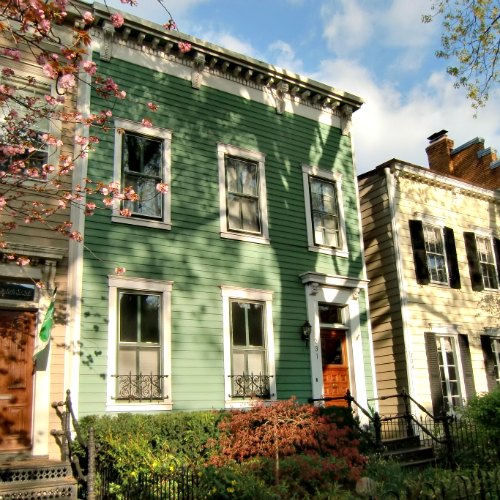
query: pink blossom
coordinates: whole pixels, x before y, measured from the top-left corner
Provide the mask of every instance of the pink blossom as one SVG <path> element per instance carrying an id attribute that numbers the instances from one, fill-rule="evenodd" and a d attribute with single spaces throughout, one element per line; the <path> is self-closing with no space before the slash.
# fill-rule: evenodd
<path id="1" fill-rule="evenodd" d="M 83 136 L 76 135 L 75 138 L 75 142 L 80 145 L 84 145 L 87 144 L 88 140 L 86 137 L 81 137 Z"/>
<path id="2" fill-rule="evenodd" d="M 57 71 L 54 68 L 50 63 L 45 63 L 47 64 L 44 64 L 42 69 L 44 74 L 48 77 L 54 79 L 56 79 L 58 75 Z"/>
<path id="3" fill-rule="evenodd" d="M 146 127 L 151 128 L 153 124 L 152 123 L 150 119 L 144 118 L 141 121 L 142 125 Z"/>
<path id="4" fill-rule="evenodd" d="M 0 94 L 4 94 L 5 95 L 10 96 L 14 95 L 15 92 L 15 88 L 7 85 L 2 84 L 1 86 L 0 84 Z"/>
<path id="5" fill-rule="evenodd" d="M 87 11 L 82 16 L 85 23 L 86 24 L 90 24 L 94 21 L 94 17 L 93 17 L 91 12 Z"/>
<path id="6" fill-rule="evenodd" d="M 157 111 L 158 109 L 158 105 L 156 105 L 156 104 L 152 102 L 148 102 L 147 105 L 149 109 L 153 111 Z"/>
<path id="7" fill-rule="evenodd" d="M 117 98 L 121 99 L 125 99 L 126 97 L 126 92 L 122 90 L 123 91 L 119 91 L 116 95 Z"/>
<path id="8" fill-rule="evenodd" d="M 69 233 L 70 240 L 71 239 L 75 240 L 73 241 L 81 242 L 83 239 L 82 235 L 77 231 L 73 231 Z"/>
<path id="9" fill-rule="evenodd" d="M 110 19 L 112 23 L 115 28 L 120 28 L 124 23 L 124 19 L 122 15 L 118 13 L 115 13 L 110 16 Z"/>
<path id="10" fill-rule="evenodd" d="M 3 68 L 2 69 L 2 73 L 4 77 L 10 77 L 14 76 L 15 72 L 10 68 L 5 67 Z"/>
<path id="11" fill-rule="evenodd" d="M 178 44 L 179 51 L 184 54 L 190 51 L 192 47 L 190 43 L 188 42 L 183 42 L 181 40 Z"/>
<path id="12" fill-rule="evenodd" d="M 129 209 L 123 209 L 121 210 L 120 211 L 120 215 L 126 217 L 131 217 L 132 213 Z"/>
<path id="13" fill-rule="evenodd" d="M 158 183 L 156 186 L 156 190 L 161 193 L 167 193 L 168 191 L 168 185 L 164 183 Z"/>
<path id="14" fill-rule="evenodd" d="M 7 203 L 7 201 L 4 196 L 0 196 L 0 210 L 3 210 L 4 207 Z"/>
<path id="15" fill-rule="evenodd" d="M 15 260 L 15 256 L 13 254 L 9 254 L 5 257 L 9 260 Z"/>
<path id="16" fill-rule="evenodd" d="M 177 26 L 173 19 L 170 19 L 168 22 L 168 23 L 163 24 L 163 27 L 167 30 L 177 30 Z"/>
<path id="17" fill-rule="evenodd" d="M 108 206 L 108 207 L 113 205 L 113 199 L 108 197 L 107 197 L 103 199 L 103 203 L 107 206 Z"/>
<path id="18" fill-rule="evenodd" d="M 91 76 L 92 76 L 96 73 L 97 69 L 97 64 L 91 61 L 85 61 L 83 64 L 83 68 L 85 72 Z"/>
<path id="19" fill-rule="evenodd" d="M 73 74 L 64 74 L 59 80 L 59 84 L 61 88 L 65 89 L 69 89 L 75 86 L 76 82 L 75 77 Z"/>
<path id="20" fill-rule="evenodd" d="M 29 264 L 30 263 L 30 259 L 26 257 L 19 257 L 16 262 L 18 266 L 25 266 Z"/>
<path id="21" fill-rule="evenodd" d="M 121 275 L 125 273 L 126 272 L 126 268 L 124 267 L 116 267 L 115 270 L 114 269 L 116 275 Z"/>
<path id="22" fill-rule="evenodd" d="M 15 49 L 4 48 L 1 53 L 6 56 L 10 57 L 16 61 L 20 61 L 21 56 L 21 52 L 19 50 Z"/>

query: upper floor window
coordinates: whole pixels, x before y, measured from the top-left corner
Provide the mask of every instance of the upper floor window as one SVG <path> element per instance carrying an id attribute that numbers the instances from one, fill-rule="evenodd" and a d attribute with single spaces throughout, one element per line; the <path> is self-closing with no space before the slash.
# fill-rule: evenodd
<path id="1" fill-rule="evenodd" d="M 47 174 L 43 167 L 51 161 L 57 161 L 57 147 L 48 145 L 48 142 L 43 139 L 43 134 L 50 134 L 56 139 L 60 137 L 59 120 L 51 119 L 49 115 L 45 112 L 46 106 L 45 96 L 51 94 L 51 84 L 40 81 L 28 84 L 28 76 L 16 70 L 16 76 L 5 78 L 5 85 L 16 89 L 15 99 L 7 99 L 0 109 L 0 142 L 15 146 L 18 151 L 14 154 L 9 156 L 3 155 L 0 159 L 0 171 L 37 180 L 46 180 Z M 10 123 L 23 123 L 22 132 L 16 127 L 11 130 Z"/>
<path id="2" fill-rule="evenodd" d="M 170 355 L 170 299 L 172 287 L 171 282 L 113 276 L 109 276 L 109 323 L 108 346 L 108 409 L 115 411 L 130 411 L 130 405 L 134 404 L 134 409 L 158 409 L 158 404 L 165 409 L 171 408 Z"/>
<path id="3" fill-rule="evenodd" d="M 245 401 L 256 398 L 265 399 L 276 399 L 276 390 L 274 354 L 274 342 L 272 322 L 272 292 L 259 290 L 239 289 L 228 287 L 222 287 L 223 307 L 223 321 L 226 383 L 225 385 L 227 406 L 246 406 Z"/>
<path id="4" fill-rule="evenodd" d="M 132 187 L 138 196 L 138 200 L 123 200 L 120 206 L 116 205 L 113 214 L 113 220 L 138 225 L 144 225 L 170 229 L 170 188 L 167 193 L 162 193 L 157 190 L 157 184 L 170 184 L 170 150 L 171 132 L 164 129 L 145 127 L 141 125 L 123 120 L 115 120 L 115 178 L 120 180 L 121 188 Z M 132 216 L 128 217 L 121 215 L 123 210 L 128 210 Z"/>
<path id="5" fill-rule="evenodd" d="M 440 227 L 428 225 L 424 225 L 424 230 L 425 248 L 427 256 L 427 261 L 431 282 L 448 284 L 448 276 L 446 264 L 446 256 L 444 246 L 442 231 Z"/>
<path id="6" fill-rule="evenodd" d="M 221 235 L 226 238 L 263 243 L 269 243 L 266 189 L 264 162 L 264 157 L 262 153 L 246 150 L 228 145 L 218 144 Z"/>
<path id="7" fill-rule="evenodd" d="M 320 170 L 314 167 L 304 165 L 302 169 L 303 175 L 304 193 L 307 222 L 308 245 L 310 250 L 323 253 L 347 256 L 347 250 L 345 224 L 342 199 L 341 178 L 339 174 Z"/>
<path id="8" fill-rule="evenodd" d="M 452 288 L 459 289 L 461 284 L 453 229 L 443 226 L 424 223 L 420 220 L 410 220 L 409 225 L 417 282 L 424 285 L 431 283 L 448 285 Z"/>
<path id="9" fill-rule="evenodd" d="M 464 238 L 472 286 L 473 290 L 478 291 L 486 289 L 498 290 L 499 286 L 500 272 L 500 240 L 491 236 L 479 235 L 472 232 L 464 232 Z"/>

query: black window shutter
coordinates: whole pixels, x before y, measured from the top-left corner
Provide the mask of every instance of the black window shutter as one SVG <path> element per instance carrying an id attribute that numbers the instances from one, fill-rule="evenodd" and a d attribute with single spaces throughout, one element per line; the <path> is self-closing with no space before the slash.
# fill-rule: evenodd
<path id="1" fill-rule="evenodd" d="M 427 258 L 425 248 L 425 244 L 422 221 L 418 220 L 409 220 L 409 226 L 414 260 L 417 283 L 425 285 L 430 283 L 430 275 L 427 263 Z"/>
<path id="2" fill-rule="evenodd" d="M 493 238 L 493 243 L 496 259 L 497 270 L 499 285 L 500 283 L 500 239 L 496 238 Z"/>
<path id="3" fill-rule="evenodd" d="M 467 335 L 460 334 L 458 337 L 458 341 L 462 363 L 463 374 L 464 378 L 464 382 L 466 393 L 466 399 L 469 400 L 476 395 L 470 351 L 469 346 L 469 341 Z"/>
<path id="4" fill-rule="evenodd" d="M 484 289 L 484 287 L 480 264 L 477 252 L 477 248 L 475 236 L 474 232 L 464 232 L 464 239 L 467 258 L 468 262 L 471 281 L 472 285 L 472 289 L 475 291 L 480 291 Z"/>
<path id="5" fill-rule="evenodd" d="M 457 289 L 461 288 L 460 276 L 455 243 L 454 232 L 452 228 L 444 227 L 443 234 L 444 232 L 444 239 L 447 262 L 449 274 L 451 288 Z"/>
<path id="6" fill-rule="evenodd" d="M 491 338 L 486 335 L 481 335 L 481 343 L 483 354 L 484 359 L 487 382 L 488 390 L 489 392 L 495 389 L 497 385 L 496 379 L 495 366 L 494 354 L 492 350 L 491 342 Z"/>
<path id="7" fill-rule="evenodd" d="M 434 416 L 439 416 L 444 407 L 444 401 L 442 393 L 441 380 L 439 368 L 439 361 L 435 334 L 431 332 L 425 332 L 425 340 L 429 377 L 431 396 Z"/>

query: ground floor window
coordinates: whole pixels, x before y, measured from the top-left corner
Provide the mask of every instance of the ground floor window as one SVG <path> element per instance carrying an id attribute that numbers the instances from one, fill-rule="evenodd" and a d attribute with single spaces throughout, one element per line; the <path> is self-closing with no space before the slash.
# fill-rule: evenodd
<path id="1" fill-rule="evenodd" d="M 130 404 L 164 403 L 170 400 L 170 308 L 171 282 L 119 277 L 114 276 L 109 278 L 110 284 L 110 321 L 108 363 L 108 403 L 117 405 Z"/>
<path id="2" fill-rule="evenodd" d="M 462 406 L 462 398 L 460 386 L 460 382 L 457 355 L 457 351 L 454 337 L 450 336 L 436 336 L 436 345 L 438 353 L 438 359 L 442 393 L 446 409 L 451 409 Z"/>
<path id="3" fill-rule="evenodd" d="M 239 402 L 250 399 L 270 399 L 275 398 L 274 345 L 272 322 L 272 293 L 267 291 L 222 287 L 224 318 L 223 326 L 224 334 L 225 357 L 226 399 L 229 403 Z"/>

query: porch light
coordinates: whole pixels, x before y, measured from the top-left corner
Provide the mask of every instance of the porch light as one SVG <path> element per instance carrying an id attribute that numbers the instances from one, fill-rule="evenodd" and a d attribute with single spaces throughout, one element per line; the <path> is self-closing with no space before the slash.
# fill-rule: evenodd
<path id="1" fill-rule="evenodd" d="M 306 320 L 302 327 L 302 340 L 306 341 L 307 342 L 309 341 L 312 329 L 312 327 L 310 323 Z"/>

